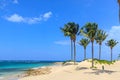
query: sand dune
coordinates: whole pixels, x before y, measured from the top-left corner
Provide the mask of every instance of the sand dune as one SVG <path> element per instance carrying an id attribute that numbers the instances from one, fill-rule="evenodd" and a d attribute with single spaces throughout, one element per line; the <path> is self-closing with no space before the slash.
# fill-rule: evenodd
<path id="1" fill-rule="evenodd" d="M 112 65 L 105 65 L 105 69 L 104 72 L 101 68 L 101 65 L 96 65 L 97 67 L 97 69 L 90 69 L 91 63 L 87 61 L 83 61 L 83 62 L 78 63 L 78 65 L 74 65 L 60 66 L 51 66 L 50 69 L 51 67 L 51 72 L 50 74 L 40 75 L 34 76 L 30 76 L 19 79 L 20 80 L 120 80 L 120 61 L 118 61 Z"/>

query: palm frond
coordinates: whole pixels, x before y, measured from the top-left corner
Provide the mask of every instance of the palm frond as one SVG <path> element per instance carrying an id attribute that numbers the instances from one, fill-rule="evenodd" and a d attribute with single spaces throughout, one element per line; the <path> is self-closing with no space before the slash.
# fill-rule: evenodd
<path id="1" fill-rule="evenodd" d="M 119 43 L 115 40 L 113 39 L 111 39 L 107 41 L 106 45 L 112 48 Z"/>
<path id="2" fill-rule="evenodd" d="M 102 30 L 97 30 L 96 36 L 95 37 L 96 43 L 101 44 L 102 44 L 103 41 L 107 38 L 108 34 L 106 34 L 106 32 Z"/>
<path id="3" fill-rule="evenodd" d="M 85 38 L 83 38 L 77 43 L 80 45 L 84 47 L 85 49 L 87 46 L 90 42 L 90 40 Z"/>

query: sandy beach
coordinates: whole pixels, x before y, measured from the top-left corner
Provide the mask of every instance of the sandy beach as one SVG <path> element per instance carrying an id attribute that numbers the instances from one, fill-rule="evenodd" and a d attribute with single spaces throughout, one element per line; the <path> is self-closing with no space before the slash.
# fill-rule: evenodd
<path id="1" fill-rule="evenodd" d="M 51 70 L 51 73 L 47 74 L 34 76 L 30 76 L 19 79 L 20 80 L 120 80 L 120 61 L 116 61 L 114 64 L 110 65 L 105 65 L 105 70 L 103 71 L 101 67 L 101 65 L 94 65 L 98 68 L 96 69 L 90 69 L 91 63 L 87 61 L 82 61 L 84 62 L 79 62 L 78 65 L 71 65 L 61 66 L 63 65 L 55 66 L 50 66 Z"/>

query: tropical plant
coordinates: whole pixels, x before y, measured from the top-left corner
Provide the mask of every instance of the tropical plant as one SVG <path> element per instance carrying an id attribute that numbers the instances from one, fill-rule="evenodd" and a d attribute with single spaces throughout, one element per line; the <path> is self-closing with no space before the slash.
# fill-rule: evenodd
<path id="1" fill-rule="evenodd" d="M 92 67 L 94 67 L 94 42 L 96 34 L 98 29 L 98 25 L 95 23 L 87 23 L 86 25 L 81 28 L 80 33 L 86 37 L 89 38 L 92 44 Z"/>
<path id="2" fill-rule="evenodd" d="M 78 33 L 79 29 L 79 24 L 77 24 L 73 22 L 67 24 L 71 26 L 71 32 L 72 30 L 71 34 L 72 32 L 71 36 L 74 44 L 74 65 L 76 61 L 76 37 Z"/>
<path id="3" fill-rule="evenodd" d="M 71 60 L 73 60 L 73 44 L 72 35 L 70 34 L 72 34 L 70 30 L 70 25 L 69 27 L 66 23 L 64 26 L 64 28 L 60 28 L 64 34 L 64 36 L 66 36 L 70 37 L 71 43 Z"/>
<path id="4" fill-rule="evenodd" d="M 109 47 L 110 47 L 111 51 L 111 63 L 112 61 L 112 54 L 113 56 L 112 50 L 115 45 L 119 43 L 115 40 L 113 39 L 111 39 L 107 41 L 106 45 Z"/>
<path id="5" fill-rule="evenodd" d="M 104 66 L 105 64 L 110 65 L 115 63 L 115 61 L 111 62 L 112 61 L 102 60 L 94 59 L 95 64 L 99 64 L 102 65 L 102 70 L 104 70 Z"/>
<path id="6" fill-rule="evenodd" d="M 71 39 L 72 41 L 71 42 L 73 41 L 74 44 L 74 65 L 76 61 L 76 36 L 78 34 L 78 31 L 79 31 L 79 24 L 77 24 L 73 22 L 69 22 L 69 23 L 65 24 L 65 27 L 64 28 L 61 28 L 62 31 L 64 31 L 65 28 L 65 33 L 64 34 L 67 34 L 68 36 L 70 36 Z M 71 53 L 72 53 L 72 50 L 71 50 Z M 71 47 L 73 47 L 71 46 Z M 71 48 L 71 49 L 73 49 Z"/>
<path id="7" fill-rule="evenodd" d="M 98 30 L 95 38 L 96 41 L 99 45 L 99 61 L 101 58 L 101 47 L 102 43 L 106 38 L 108 35 L 106 34 L 107 33 L 102 30 Z"/>
<path id="8" fill-rule="evenodd" d="M 80 44 L 82 47 L 83 45 L 84 51 L 84 61 L 86 58 L 86 48 L 87 46 L 90 42 L 90 40 L 85 38 L 83 38 L 77 43 Z"/>

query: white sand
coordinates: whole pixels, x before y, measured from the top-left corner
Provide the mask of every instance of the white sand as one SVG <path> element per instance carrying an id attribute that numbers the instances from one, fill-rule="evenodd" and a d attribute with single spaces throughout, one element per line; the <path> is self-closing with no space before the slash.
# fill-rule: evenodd
<path id="1" fill-rule="evenodd" d="M 90 69 L 91 63 L 86 61 L 82 62 L 81 61 L 78 65 L 74 65 L 60 66 L 54 66 L 50 67 L 52 68 L 51 72 L 52 71 L 50 74 L 35 76 L 31 76 L 20 79 L 21 80 L 120 80 L 120 61 L 118 61 L 112 65 L 105 65 L 105 69 L 104 73 L 101 69 L 101 65 L 97 65 L 98 69 L 97 67 L 97 70 L 94 70 Z"/>

